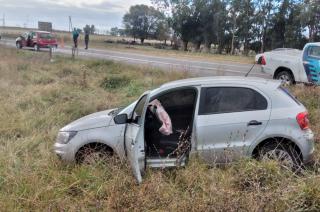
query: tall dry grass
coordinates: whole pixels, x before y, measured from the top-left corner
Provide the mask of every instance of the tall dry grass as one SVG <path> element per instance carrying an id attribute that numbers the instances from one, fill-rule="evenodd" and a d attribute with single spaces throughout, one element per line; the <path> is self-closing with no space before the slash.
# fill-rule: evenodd
<path id="1" fill-rule="evenodd" d="M 275 163 L 262 163 L 248 159 L 220 168 L 209 168 L 196 157 L 191 159 L 187 167 L 173 170 L 148 170 L 142 184 L 138 186 L 132 176 L 130 169 L 126 164 L 116 160 L 107 163 L 88 166 L 69 165 L 61 163 L 53 153 L 52 148 L 57 131 L 63 126 L 73 120 L 90 113 L 128 103 L 134 100 L 145 90 L 155 87 L 164 82 L 187 77 L 186 73 L 166 72 L 134 67 L 106 61 L 71 60 L 59 57 L 55 58 L 55 62 L 51 63 L 46 55 L 29 51 L 18 51 L 1 47 L 0 56 L 0 203 L 1 211 L 85 211 L 89 210 L 96 211 L 216 211 L 294 211 L 301 210 L 320 211 L 320 181 L 318 167 L 311 167 L 299 176 L 280 169 Z M 294 87 L 293 91 L 308 108 L 313 129 L 318 137 L 320 133 L 319 88 Z M 320 155 L 317 150 L 317 161 Z M 125 80 L 126 84 L 122 83 L 121 79 Z"/>

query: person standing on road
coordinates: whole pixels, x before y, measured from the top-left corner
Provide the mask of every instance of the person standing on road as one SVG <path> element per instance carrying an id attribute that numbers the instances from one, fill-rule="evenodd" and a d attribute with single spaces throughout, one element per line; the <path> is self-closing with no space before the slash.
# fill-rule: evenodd
<path id="1" fill-rule="evenodd" d="M 84 42 L 85 40 L 85 48 L 87 51 L 88 47 L 89 41 L 90 30 L 89 29 L 85 29 L 84 34 L 85 32 Z"/>
<path id="2" fill-rule="evenodd" d="M 72 31 L 74 46 L 74 48 L 77 48 L 78 46 L 78 42 L 79 32 L 75 27 L 73 31 L 73 33 Z"/>

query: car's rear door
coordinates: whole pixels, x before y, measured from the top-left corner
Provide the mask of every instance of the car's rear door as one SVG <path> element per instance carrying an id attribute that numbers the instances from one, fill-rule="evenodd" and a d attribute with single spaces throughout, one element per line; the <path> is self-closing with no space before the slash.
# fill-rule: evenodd
<path id="1" fill-rule="evenodd" d="M 145 168 L 145 154 L 144 131 L 144 122 L 148 99 L 148 94 L 144 94 L 138 101 L 131 115 L 129 122 L 126 127 L 125 138 L 125 148 L 128 160 L 131 167 L 134 175 L 139 183 L 142 182 L 142 174 Z"/>
<path id="2" fill-rule="evenodd" d="M 209 162 L 223 163 L 232 161 L 234 159 L 246 154 L 250 145 L 263 131 L 267 125 L 270 117 L 271 107 L 271 103 L 269 99 L 259 91 L 252 87 L 243 86 L 221 85 L 222 86 L 209 87 L 202 87 L 198 114 L 196 122 L 197 141 L 197 150 L 203 158 Z"/>

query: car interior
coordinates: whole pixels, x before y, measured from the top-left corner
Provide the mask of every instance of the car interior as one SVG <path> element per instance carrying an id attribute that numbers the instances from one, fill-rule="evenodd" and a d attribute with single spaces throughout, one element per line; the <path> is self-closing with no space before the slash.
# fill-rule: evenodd
<path id="1" fill-rule="evenodd" d="M 181 137 L 187 138 L 188 142 L 192 142 L 191 141 L 192 128 L 196 103 L 197 91 L 193 88 L 184 88 L 171 91 L 161 94 L 154 98 L 149 101 L 151 102 L 156 99 L 160 102 L 162 106 L 170 117 L 172 125 L 172 134 L 168 135 L 162 134 L 159 130 L 163 123 L 160 119 L 157 114 L 148 107 L 145 122 L 145 130 L 146 156 L 150 158 L 173 158 L 177 157 L 176 152 L 180 141 L 181 144 Z"/>

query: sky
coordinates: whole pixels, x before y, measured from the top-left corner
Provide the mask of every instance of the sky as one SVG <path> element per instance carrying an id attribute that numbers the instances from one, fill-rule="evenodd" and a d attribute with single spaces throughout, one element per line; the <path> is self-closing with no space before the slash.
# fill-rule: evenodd
<path id="1" fill-rule="evenodd" d="M 108 30 L 112 27 L 122 27 L 122 16 L 129 10 L 130 6 L 138 4 L 144 4 L 151 5 L 150 0 L 0 0 L 0 19 L 5 15 L 5 22 L 6 26 L 17 26 L 22 27 L 37 28 L 38 21 L 43 21 L 52 22 L 54 29 L 67 30 L 69 29 L 69 16 L 72 16 L 72 22 L 74 27 L 82 28 L 87 24 L 93 24 L 102 31 Z M 0 22 L 1 27 L 2 25 L 2 19 Z"/>

